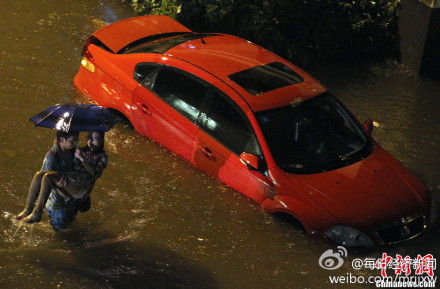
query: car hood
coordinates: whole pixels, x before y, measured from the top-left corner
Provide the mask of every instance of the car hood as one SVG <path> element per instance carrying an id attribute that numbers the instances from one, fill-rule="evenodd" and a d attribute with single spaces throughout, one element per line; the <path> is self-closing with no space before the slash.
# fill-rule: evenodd
<path id="1" fill-rule="evenodd" d="M 427 197 L 423 195 L 428 190 L 404 166 L 379 146 L 376 146 L 374 152 L 367 158 L 361 161 L 343 168 L 323 173 L 310 175 L 289 175 L 289 179 L 315 202 L 336 218 L 343 225 L 354 226 L 360 229 L 369 230 L 403 217 L 419 213 L 424 213 L 428 210 Z"/>

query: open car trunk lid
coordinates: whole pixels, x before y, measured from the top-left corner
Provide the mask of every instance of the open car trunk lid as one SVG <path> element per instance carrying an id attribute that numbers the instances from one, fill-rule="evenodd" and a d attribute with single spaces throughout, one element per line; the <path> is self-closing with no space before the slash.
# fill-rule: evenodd
<path id="1" fill-rule="evenodd" d="M 116 53 L 129 44 L 137 40 L 154 35 L 158 34 L 178 32 L 192 32 L 190 30 L 170 17 L 163 15 L 150 15 L 146 16 L 142 16 L 119 21 L 108 25 L 100 29 L 93 34 L 96 37 L 112 51 Z"/>

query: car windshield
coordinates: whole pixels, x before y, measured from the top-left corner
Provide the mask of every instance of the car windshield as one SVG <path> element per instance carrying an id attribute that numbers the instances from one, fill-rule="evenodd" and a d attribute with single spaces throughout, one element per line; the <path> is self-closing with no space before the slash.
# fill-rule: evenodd
<path id="1" fill-rule="evenodd" d="M 373 147 L 372 141 L 365 135 L 360 127 L 338 101 L 327 92 L 316 97 L 304 101 L 298 100 L 286 106 L 256 113 L 257 118 L 275 160 L 282 169 L 290 173 L 303 174 L 319 173 L 346 166 L 361 160 L 371 154 Z"/>

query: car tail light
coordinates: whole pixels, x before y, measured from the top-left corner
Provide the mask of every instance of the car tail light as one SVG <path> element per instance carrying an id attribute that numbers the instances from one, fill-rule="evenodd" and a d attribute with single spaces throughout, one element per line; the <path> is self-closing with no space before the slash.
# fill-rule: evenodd
<path id="1" fill-rule="evenodd" d="M 83 67 L 87 70 L 93 73 L 95 72 L 95 66 L 93 62 L 93 58 L 90 52 L 86 51 L 86 52 L 83 56 L 81 62 L 82 67 Z"/>
<path id="2" fill-rule="evenodd" d="M 93 55 L 89 52 L 88 47 L 89 45 L 93 43 L 93 40 L 94 36 L 92 36 L 87 40 L 86 44 L 83 49 L 82 54 L 81 65 L 87 70 L 93 73 L 95 72 L 95 67 L 93 57 Z"/>

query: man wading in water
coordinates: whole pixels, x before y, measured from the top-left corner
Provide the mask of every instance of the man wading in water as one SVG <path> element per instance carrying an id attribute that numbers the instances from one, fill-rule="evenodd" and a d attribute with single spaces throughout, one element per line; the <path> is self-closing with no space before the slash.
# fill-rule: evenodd
<path id="1" fill-rule="evenodd" d="M 47 172 L 52 171 L 64 172 L 71 171 L 73 168 L 74 154 L 78 140 L 79 132 L 66 132 L 58 131 L 56 135 L 57 143 L 54 145 L 58 148 L 56 150 L 50 149 L 45 156 L 41 169 L 34 176 L 31 183 L 28 194 L 25 209 L 17 215 L 13 217 L 18 220 L 25 218 L 32 213 L 36 201 L 39 195 L 41 184 L 43 177 Z"/>
<path id="2" fill-rule="evenodd" d="M 87 146 L 80 149 L 76 149 L 73 164 L 73 169 L 69 171 L 53 171 L 45 172 L 42 177 L 37 177 L 39 179 L 40 187 L 36 187 L 38 181 L 32 184 L 29 192 L 27 204 L 25 210 L 16 217 L 28 223 L 39 222 L 48 198 L 49 200 L 46 209 L 51 224 L 54 230 L 58 231 L 66 228 L 69 223 L 75 219 L 78 211 L 83 212 L 88 211 L 91 205 L 90 194 L 93 188 L 97 178 L 101 177 L 103 171 L 107 166 L 107 156 L 104 150 L 104 137 L 105 133 L 100 131 L 89 132 Z M 55 150 L 55 154 L 60 154 L 58 150 L 63 147 L 55 145 L 51 151 Z M 30 214 L 28 211 L 34 207 Z M 76 143 L 72 140 L 72 144 Z"/>

